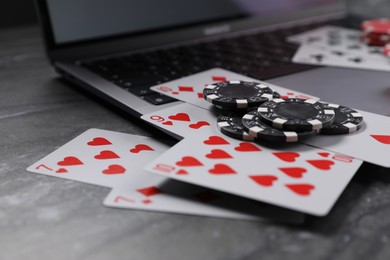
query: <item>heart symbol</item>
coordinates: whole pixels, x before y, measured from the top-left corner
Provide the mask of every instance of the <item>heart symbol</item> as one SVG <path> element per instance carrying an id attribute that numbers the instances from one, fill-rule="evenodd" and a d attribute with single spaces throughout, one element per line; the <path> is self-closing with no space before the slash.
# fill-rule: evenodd
<path id="1" fill-rule="evenodd" d="M 233 148 L 237 151 L 242 152 L 246 152 L 261 151 L 261 149 L 253 144 L 251 143 L 245 142 L 241 142 L 238 147 Z"/>
<path id="2" fill-rule="evenodd" d="M 332 161 L 328 160 L 308 160 L 306 161 L 315 167 L 322 170 L 330 170 L 332 165 L 336 164 Z"/>
<path id="3" fill-rule="evenodd" d="M 303 174 L 307 172 L 308 171 L 304 168 L 296 167 L 292 167 L 288 168 L 280 168 L 278 169 L 287 175 L 293 178 L 300 178 L 304 175 Z"/>
<path id="4" fill-rule="evenodd" d="M 183 121 L 190 121 L 190 116 L 189 118 L 188 114 L 184 113 L 177 113 L 176 115 L 172 115 L 168 117 L 168 118 L 172 120 Z"/>
<path id="5" fill-rule="evenodd" d="M 201 166 L 203 165 L 200 161 L 193 157 L 189 156 L 185 156 L 183 157 L 182 157 L 181 161 L 176 162 L 176 165 L 181 166 Z"/>
<path id="6" fill-rule="evenodd" d="M 208 139 L 203 142 L 204 144 L 211 145 L 223 145 L 228 144 L 230 143 L 223 138 L 219 136 L 210 136 Z"/>
<path id="7" fill-rule="evenodd" d="M 203 126 L 209 126 L 210 124 L 208 122 L 204 121 L 200 121 L 194 124 L 190 124 L 189 127 L 194 129 L 198 129 L 202 127 Z"/>
<path id="8" fill-rule="evenodd" d="M 287 162 L 294 162 L 296 158 L 300 156 L 298 153 L 294 152 L 274 152 L 273 155 L 274 155 L 280 159 Z"/>
<path id="9" fill-rule="evenodd" d="M 369 135 L 378 141 L 379 142 L 385 144 L 390 144 L 390 136 L 386 135 Z"/>
<path id="10" fill-rule="evenodd" d="M 222 76 L 212 76 L 212 81 L 227 81 L 226 77 Z"/>
<path id="11" fill-rule="evenodd" d="M 194 92 L 194 88 L 191 86 L 179 86 L 178 89 L 180 92 Z"/>
<path id="12" fill-rule="evenodd" d="M 268 187 L 273 185 L 273 184 L 278 178 L 276 176 L 268 175 L 258 175 L 256 176 L 249 176 L 250 178 L 258 184 L 264 186 Z"/>
<path id="13" fill-rule="evenodd" d="M 67 173 L 68 172 L 67 169 L 63 168 L 59 168 L 56 172 L 57 173 Z"/>
<path id="14" fill-rule="evenodd" d="M 100 154 L 94 156 L 95 159 L 111 159 L 120 158 L 115 152 L 108 150 L 103 150 L 105 151 L 101 151 Z"/>
<path id="15" fill-rule="evenodd" d="M 107 169 L 103 170 L 103 173 L 106 174 L 123 174 L 126 170 L 125 168 L 120 165 L 114 164 L 113 165 L 109 165 Z"/>
<path id="16" fill-rule="evenodd" d="M 145 144 L 140 144 L 136 145 L 133 149 L 130 149 L 130 152 L 133 153 L 138 153 L 142 151 L 154 151 L 154 149 L 149 146 Z"/>
<path id="17" fill-rule="evenodd" d="M 161 193 L 161 192 L 158 188 L 154 186 L 149 186 L 151 187 L 141 188 L 143 189 L 139 189 L 136 191 L 144 195 L 145 196 L 151 196 Z"/>
<path id="18" fill-rule="evenodd" d="M 176 174 L 181 175 L 187 175 L 188 173 L 186 170 L 182 169 L 180 169 L 180 170 L 176 172 Z"/>
<path id="19" fill-rule="evenodd" d="M 326 158 L 331 154 L 327 152 L 318 152 L 319 155 Z"/>
<path id="20" fill-rule="evenodd" d="M 209 170 L 209 173 L 216 174 L 236 174 L 236 173 L 232 168 L 227 165 L 223 164 L 215 164 L 213 168 Z"/>
<path id="21" fill-rule="evenodd" d="M 58 162 L 57 164 L 61 166 L 66 166 L 79 165 L 83 165 L 83 162 L 78 159 L 77 157 L 69 156 L 70 157 L 65 157 L 63 160 Z"/>
<path id="22" fill-rule="evenodd" d="M 153 201 L 149 199 L 146 199 L 142 201 L 143 204 L 148 205 L 152 203 L 153 203 Z"/>
<path id="23" fill-rule="evenodd" d="M 166 121 L 161 124 L 165 125 L 173 125 L 173 122 L 171 121 Z"/>
<path id="24" fill-rule="evenodd" d="M 315 187 L 313 185 L 309 184 L 286 184 L 285 186 L 291 190 L 299 195 L 305 196 L 310 195 L 311 189 L 312 191 Z"/>
<path id="25" fill-rule="evenodd" d="M 95 138 L 91 141 L 87 143 L 88 145 L 93 146 L 107 145 L 111 145 L 112 143 L 105 138 L 101 137 L 97 137 Z"/>
<path id="26" fill-rule="evenodd" d="M 231 155 L 224 151 L 219 149 L 214 149 L 208 154 L 206 154 L 206 157 L 212 159 L 219 159 L 230 158 L 234 158 Z"/>

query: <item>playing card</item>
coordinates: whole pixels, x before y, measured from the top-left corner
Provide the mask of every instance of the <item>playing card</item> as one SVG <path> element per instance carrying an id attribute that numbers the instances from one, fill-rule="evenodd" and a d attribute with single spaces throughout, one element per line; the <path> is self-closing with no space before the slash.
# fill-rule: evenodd
<path id="1" fill-rule="evenodd" d="M 294 35 L 287 37 L 287 41 L 292 43 L 299 44 L 310 44 L 317 43 L 321 44 L 326 42 L 330 31 L 336 27 L 334 26 L 323 26 L 313 29 Z"/>
<path id="2" fill-rule="evenodd" d="M 292 223 L 299 223 L 303 221 L 303 214 L 268 205 L 217 193 L 201 187 L 175 182 L 163 177 L 146 172 L 143 167 L 152 160 L 167 150 L 168 146 L 152 138 L 96 129 L 90 129 L 31 166 L 27 170 L 32 172 L 108 187 L 114 187 L 103 203 L 108 206 L 123 208 L 182 213 L 187 214 L 248 220 L 262 220 L 269 219 Z M 230 199 L 241 205 L 236 207 L 230 205 Z"/>
<path id="3" fill-rule="evenodd" d="M 145 173 L 142 167 L 167 150 L 169 146 L 152 138 L 121 133 L 97 129 L 90 129 L 85 132 L 31 166 L 27 168 L 28 171 L 91 184 L 108 187 L 114 187 L 126 183 L 132 182 L 144 177 Z"/>
<path id="4" fill-rule="evenodd" d="M 321 65 L 330 66 L 350 68 L 363 69 L 386 71 L 390 71 L 390 60 L 384 56 L 380 57 L 373 58 L 360 54 L 356 52 L 350 52 L 339 50 L 336 48 L 331 49 L 326 47 L 309 44 L 304 44 L 299 47 L 292 60 L 293 62 L 298 63 L 317 65 Z"/>
<path id="5" fill-rule="evenodd" d="M 149 171 L 167 177 L 229 193 L 314 215 L 322 216 L 327 214 L 348 183 L 360 166 L 362 161 L 343 155 L 335 154 L 328 151 L 300 144 L 285 144 L 273 147 L 237 140 L 220 134 L 214 126 L 209 130 L 186 138 L 144 168 Z"/>
<path id="6" fill-rule="evenodd" d="M 104 205 L 109 207 L 144 210 L 207 216 L 256 221 L 274 221 L 299 224 L 303 222 L 304 218 L 303 214 L 298 212 L 289 210 L 255 201 L 246 199 L 194 185 L 167 179 L 161 176 L 157 175 L 153 176 L 155 183 L 151 186 L 153 180 L 143 178 L 143 183 L 139 183 L 138 186 L 130 185 L 113 188 L 104 201 Z"/>
<path id="7" fill-rule="evenodd" d="M 141 117 L 144 120 L 164 130 L 174 134 L 179 139 L 206 130 L 212 126 L 216 121 L 218 116 L 215 112 L 208 110 L 186 103 L 182 103 L 168 108 L 147 114 Z"/>
<path id="8" fill-rule="evenodd" d="M 253 81 L 266 84 L 272 89 L 284 97 L 290 97 L 318 99 L 319 98 L 306 94 L 289 89 L 278 86 L 239 74 L 219 68 L 216 68 L 195 74 L 159 85 L 150 88 L 153 90 L 174 98 L 209 110 L 213 110 L 213 105 L 204 99 L 203 94 L 203 90 L 205 86 L 211 84 L 222 81 L 232 80 Z"/>
<path id="9" fill-rule="evenodd" d="M 304 143 L 325 149 L 335 152 L 349 155 L 371 163 L 385 167 L 390 167 L 390 119 L 389 117 L 363 111 L 356 110 L 363 116 L 364 124 L 362 128 L 356 132 L 342 135 L 319 135 L 314 138 L 308 139 L 303 141 Z"/>
<path id="10" fill-rule="evenodd" d="M 325 47 L 332 50 L 336 51 L 340 51 L 353 53 L 357 53 L 368 59 L 369 58 L 383 58 L 382 51 L 381 47 L 374 46 L 370 46 L 360 41 L 361 32 L 358 30 L 334 26 L 324 26 L 319 28 L 308 31 L 294 36 L 288 37 L 288 41 L 299 44 L 319 46 Z"/>

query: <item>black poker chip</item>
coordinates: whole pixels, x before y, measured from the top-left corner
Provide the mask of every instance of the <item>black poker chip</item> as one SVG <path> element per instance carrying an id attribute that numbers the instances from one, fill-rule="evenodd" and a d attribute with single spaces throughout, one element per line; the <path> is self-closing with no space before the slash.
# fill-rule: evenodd
<path id="1" fill-rule="evenodd" d="M 363 116 L 356 111 L 350 108 L 343 106 L 335 104 L 327 103 L 322 103 L 326 109 L 333 109 L 335 113 L 335 117 L 334 121 L 331 125 L 321 129 L 319 131 L 320 134 L 326 135 L 349 134 L 358 131 L 362 127 L 363 123 Z"/>
<path id="2" fill-rule="evenodd" d="M 279 97 L 279 99 L 283 97 L 277 92 L 275 90 L 273 93 L 273 97 L 271 98 L 276 99 L 278 99 Z"/>
<path id="3" fill-rule="evenodd" d="M 228 115 L 222 115 L 218 116 L 217 123 L 217 127 L 219 131 L 228 136 L 232 137 L 236 139 L 248 141 L 254 141 L 256 138 L 248 134 L 244 129 L 242 123 L 242 114 L 238 113 L 234 114 Z"/>
<path id="4" fill-rule="evenodd" d="M 234 108 L 224 107 L 216 105 L 214 106 L 218 111 L 225 112 L 238 112 L 242 114 L 244 114 L 249 111 L 256 109 L 257 109 L 258 106 L 243 108 L 242 109 Z"/>
<path id="5" fill-rule="evenodd" d="M 242 81 L 236 80 L 238 81 L 232 81 L 220 82 L 206 86 L 203 90 L 203 95 L 206 100 L 211 103 L 219 106 L 225 108 L 236 108 L 241 109 L 251 107 L 255 107 L 273 98 L 273 91 L 269 86 L 264 83 Z"/>
<path id="6" fill-rule="evenodd" d="M 335 113 L 333 109 L 327 109 L 318 101 L 311 99 L 288 98 L 286 99 L 275 99 L 266 102 L 259 106 L 257 110 L 260 120 L 275 128 L 290 131 L 304 131 L 319 130 L 322 128 L 330 126 L 333 122 L 335 117 Z"/>
<path id="7" fill-rule="evenodd" d="M 300 132 L 290 131 L 285 131 L 274 128 L 260 121 L 257 111 L 252 111 L 245 114 L 242 118 L 242 124 L 245 131 L 250 135 L 256 138 L 260 141 L 265 140 L 263 141 L 280 142 L 297 142 L 305 138 L 316 135 L 317 131 L 304 131 Z"/>

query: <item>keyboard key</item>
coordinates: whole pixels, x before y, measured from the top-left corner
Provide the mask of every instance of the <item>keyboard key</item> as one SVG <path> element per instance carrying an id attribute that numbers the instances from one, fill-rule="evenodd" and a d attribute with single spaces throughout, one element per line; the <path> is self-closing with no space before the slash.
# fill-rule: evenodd
<path id="1" fill-rule="evenodd" d="M 160 105 L 172 102 L 177 101 L 177 100 L 168 96 L 160 94 L 161 93 L 153 93 L 155 94 L 148 95 L 144 97 L 144 99 L 155 105 Z"/>
<path id="2" fill-rule="evenodd" d="M 154 85 L 142 85 L 144 86 L 139 86 L 127 88 L 125 89 L 132 93 L 138 96 L 144 96 L 157 93 L 151 90 L 150 91 L 150 87 Z"/>

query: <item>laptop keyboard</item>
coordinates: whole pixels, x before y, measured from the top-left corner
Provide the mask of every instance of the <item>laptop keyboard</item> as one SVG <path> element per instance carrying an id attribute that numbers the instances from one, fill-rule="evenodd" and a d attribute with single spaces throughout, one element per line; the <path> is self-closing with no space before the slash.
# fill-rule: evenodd
<path id="1" fill-rule="evenodd" d="M 266 79 L 312 68 L 311 66 L 291 63 L 291 59 L 298 46 L 285 42 L 286 37 L 322 25 L 318 23 L 270 32 L 266 32 L 209 42 L 204 42 L 195 44 L 129 55 L 123 55 L 80 63 L 85 67 L 120 87 L 144 99 L 153 104 L 158 105 L 175 101 L 175 99 L 149 90 L 151 86 L 159 84 L 195 73 L 216 67 L 222 68 L 252 77 L 262 79 Z"/>

